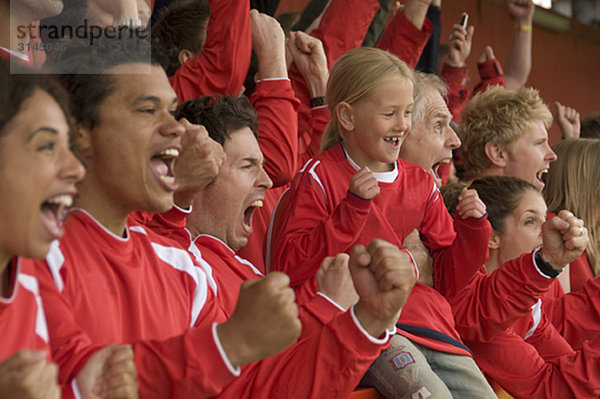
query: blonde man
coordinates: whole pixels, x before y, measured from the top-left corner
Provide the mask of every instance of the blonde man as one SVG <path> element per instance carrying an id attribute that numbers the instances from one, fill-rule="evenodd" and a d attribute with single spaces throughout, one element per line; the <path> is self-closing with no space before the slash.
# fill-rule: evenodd
<path id="1" fill-rule="evenodd" d="M 549 146 L 547 130 L 553 121 L 551 112 L 541 99 L 537 90 L 530 88 L 523 88 L 516 91 L 511 91 L 496 85 L 473 97 L 462 111 L 459 135 L 462 142 L 461 156 L 470 180 L 489 175 L 497 175 L 518 177 L 535 185 L 541 190 L 544 186 L 543 176 L 547 173 L 550 163 L 558 158 Z"/>

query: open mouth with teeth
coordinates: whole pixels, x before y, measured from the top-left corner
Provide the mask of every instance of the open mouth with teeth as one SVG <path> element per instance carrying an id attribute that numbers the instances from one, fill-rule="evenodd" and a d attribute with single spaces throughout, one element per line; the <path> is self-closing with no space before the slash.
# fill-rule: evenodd
<path id="1" fill-rule="evenodd" d="M 256 209 L 263 207 L 263 200 L 257 199 L 252 202 L 245 210 L 243 214 L 243 218 L 242 225 L 244 230 L 248 235 L 252 233 L 252 221 L 253 215 Z"/>
<path id="2" fill-rule="evenodd" d="M 434 179 L 439 188 L 439 185 L 440 187 L 442 182 L 438 172 L 439 171 L 439 167 L 443 164 L 449 164 L 451 160 L 450 158 L 445 158 L 435 163 L 432 167 L 430 171 L 430 173 Z"/>
<path id="3" fill-rule="evenodd" d="M 399 149 L 402 142 L 402 136 L 396 136 L 392 137 L 387 137 L 383 139 L 385 143 L 396 149 Z"/>
<path id="4" fill-rule="evenodd" d="M 547 167 L 546 169 L 539 170 L 536 174 L 536 178 L 539 184 L 540 184 L 543 186 L 545 185 L 547 177 L 548 171 Z"/>
<path id="5" fill-rule="evenodd" d="M 72 205 L 73 201 L 72 195 L 66 194 L 61 194 L 49 198 L 40 205 L 42 222 L 46 229 L 56 238 L 61 237 L 63 232 L 62 223 L 69 207 Z"/>
<path id="6" fill-rule="evenodd" d="M 170 191 L 174 191 L 177 187 L 177 183 L 175 182 L 174 167 L 174 161 L 179 155 L 179 150 L 173 148 L 169 148 L 152 157 L 151 160 L 151 165 L 153 172 L 164 188 Z"/>

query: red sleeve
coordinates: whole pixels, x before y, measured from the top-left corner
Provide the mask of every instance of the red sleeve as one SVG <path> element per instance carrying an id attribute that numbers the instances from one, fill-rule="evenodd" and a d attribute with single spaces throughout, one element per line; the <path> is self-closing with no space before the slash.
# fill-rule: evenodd
<path id="1" fill-rule="evenodd" d="M 570 285 L 571 292 L 576 292 L 580 290 L 585 284 L 589 280 L 594 278 L 594 276 L 588 261 L 585 251 L 579 258 L 574 261 L 570 263 L 569 269 Z"/>
<path id="2" fill-rule="evenodd" d="M 260 148 L 265 157 L 265 169 L 273 182 L 273 187 L 278 187 L 289 183 L 293 178 L 298 168 L 297 162 L 298 152 L 298 113 L 299 101 L 295 96 L 288 78 L 279 80 L 260 81 L 255 92 L 251 97 L 251 101 L 258 114 L 259 135 L 258 140 Z"/>
<path id="3" fill-rule="evenodd" d="M 212 335 L 212 327 L 206 320 L 224 321 L 224 316 L 215 316 L 221 314 L 211 290 L 206 290 L 209 296 L 200 316 L 205 321 L 203 325 L 189 329 L 182 335 L 163 341 L 140 341 L 132 343 L 133 347 L 141 397 L 150 398 L 185 398 L 195 396 L 215 396 L 236 377 L 224 360 Z M 64 299 L 58 290 L 45 262 L 36 262 L 36 267 L 39 278 L 41 293 L 48 318 L 48 326 L 51 338 L 50 344 L 53 358 L 59 366 L 59 382 L 63 385 L 69 385 L 71 380 L 77 375 L 89 356 L 104 345 L 94 345 L 88 336 L 77 324 L 72 314 L 68 301 Z M 68 273 L 68 263 L 61 270 L 61 274 Z"/>
<path id="4" fill-rule="evenodd" d="M 303 326 L 303 330 L 309 321 L 316 323 L 315 326 L 324 325 L 328 323 L 338 315 L 345 311 L 341 308 L 325 295 L 321 294 L 312 295 L 312 298 L 300 308 L 304 315 L 301 319 Z"/>
<path id="5" fill-rule="evenodd" d="M 327 202 L 326 195 L 320 181 L 315 180 L 313 175 L 318 176 L 318 169 L 313 162 L 307 166 L 306 170 L 295 185 L 295 189 L 287 194 L 291 199 L 285 207 L 279 208 L 275 211 L 282 216 L 273 260 L 271 264 L 271 269 L 285 272 L 289 275 L 293 286 L 299 285 L 314 276 L 323 258 L 342 252 L 346 252 L 357 239 L 368 218 L 371 206 L 371 201 L 361 199 L 349 193 L 338 205 L 330 206 Z M 337 184 L 348 184 L 343 181 Z"/>
<path id="6" fill-rule="evenodd" d="M 572 347 L 577 348 L 581 347 L 583 341 L 592 339 L 600 335 L 600 278 L 596 278 L 588 281 L 579 291 L 566 294 L 558 298 L 554 297 L 546 296 L 542 299 L 543 301 L 544 310 L 548 315 L 552 323 Z"/>
<path id="7" fill-rule="evenodd" d="M 453 295 L 467 283 L 486 260 L 488 255 L 488 243 L 491 232 L 491 227 L 486 217 L 479 219 L 464 220 L 460 217 L 454 222 L 443 202 L 440 192 L 432 181 L 428 179 L 428 183 L 433 188 L 426 207 L 424 219 L 419 229 L 423 242 L 429 249 L 433 258 L 434 276 L 434 282 L 442 294 Z M 455 222 L 462 231 L 461 237 L 457 237 L 454 227 Z M 465 260 L 466 255 L 469 259 Z"/>
<path id="8" fill-rule="evenodd" d="M 456 214 L 454 221 L 454 229 L 456 233 L 456 237 L 450 247 L 444 250 L 438 255 L 440 263 L 443 262 L 443 266 L 434 268 L 434 285 L 439 292 L 450 300 L 452 298 L 466 286 L 488 257 L 488 243 L 492 229 L 487 219 L 487 214 L 479 219 L 471 218 L 463 219 L 460 215 Z M 449 258 L 446 261 L 441 259 L 445 256 Z"/>
<path id="9" fill-rule="evenodd" d="M 292 83 L 293 89 L 297 97 L 302 100 L 298 109 L 298 150 L 299 164 L 301 165 L 309 159 L 315 157 L 319 154 L 320 150 L 321 141 L 324 130 L 331 118 L 328 107 L 324 106 L 313 109 L 309 107 L 310 101 L 310 94 L 308 88 L 304 79 L 293 63 L 288 72 Z"/>
<path id="10" fill-rule="evenodd" d="M 441 76 L 447 84 L 448 92 L 446 101 L 449 109 L 453 117 L 453 121 L 460 124 L 460 113 L 463 107 L 469 99 L 470 95 L 468 89 L 465 87 L 468 80 L 468 67 L 453 67 L 445 63 L 444 62 L 441 72 Z"/>
<path id="11" fill-rule="evenodd" d="M 484 372 L 496 381 L 508 392 L 515 397 L 540 399 L 553 398 L 597 398 L 600 392 L 600 356 L 599 341 L 585 344 L 580 351 L 575 352 L 565 343 L 551 327 L 543 329 L 533 345 L 510 330 L 494 338 L 490 343 L 468 343 L 474 354 L 477 362 Z"/>
<path id="12" fill-rule="evenodd" d="M 485 91 L 489 86 L 500 85 L 503 87 L 506 87 L 504 80 L 504 74 L 501 65 L 498 60 L 494 58 L 483 63 L 477 63 L 479 73 L 481 80 L 475 87 L 473 90 L 473 95 L 481 91 Z"/>
<path id="13" fill-rule="evenodd" d="M 415 68 L 423 50 L 429 39 L 433 30 L 431 22 L 427 18 L 421 30 L 417 29 L 405 16 L 403 12 L 397 12 L 391 22 L 385 30 L 381 38 L 377 44 L 378 48 L 386 50 L 402 59 L 411 69 Z"/>
<path id="14" fill-rule="evenodd" d="M 249 67 L 252 48 L 250 20 L 249 13 L 250 8 L 248 0 L 239 1 L 217 0 L 209 0 L 210 17 L 207 29 L 207 38 L 203 49 L 191 60 L 182 65 L 170 79 L 172 85 L 178 97 L 179 102 L 205 95 L 221 94 L 225 95 L 229 94 L 236 95 L 240 93 Z"/>
<path id="15" fill-rule="evenodd" d="M 329 109 L 325 105 L 320 107 L 311 109 L 311 124 L 312 138 L 308 147 L 304 153 L 301 152 L 301 164 L 302 160 L 306 161 L 319 155 L 321 144 L 323 134 L 331 118 Z"/>
<path id="16" fill-rule="evenodd" d="M 142 224 L 162 236 L 170 238 L 179 244 L 182 249 L 188 249 L 190 242 L 190 237 L 186 230 L 187 217 L 192 210 L 186 210 L 174 205 L 169 211 L 161 213 L 133 212 L 129 217 L 132 222 Z"/>
<path id="17" fill-rule="evenodd" d="M 339 315 L 326 325 L 313 332 L 303 332 L 299 342 L 278 355 L 270 357 L 262 361 L 252 387 L 252 396 L 258 398 L 294 398 L 303 399 L 346 398 L 351 394 L 372 362 L 377 358 L 388 342 L 387 335 L 376 342 L 362 333 L 359 329 L 351 311 Z M 229 389 L 224 391 L 224 396 L 232 393 Z M 243 396 L 234 394 L 227 396 L 239 398 Z"/>
<path id="18" fill-rule="evenodd" d="M 361 46 L 367 31 L 376 13 L 380 7 L 379 2 L 375 0 L 333 0 L 329 4 L 324 12 L 318 27 L 311 32 L 311 35 L 318 38 L 322 41 L 329 67 L 331 68 L 338 58 L 350 50 Z"/>
<path id="19" fill-rule="evenodd" d="M 509 261 L 502 265 L 499 269 L 488 275 L 483 271 L 478 272 L 466 288 L 461 291 L 451 302 L 456 324 L 456 329 L 465 340 L 486 341 L 497 335 L 513 324 L 517 320 L 529 313 L 531 308 L 541 296 L 545 294 L 555 280 L 541 274 L 534 264 L 532 254 L 524 254 L 520 257 Z"/>
<path id="20" fill-rule="evenodd" d="M 182 335 L 163 341 L 140 341 L 133 344 L 134 353 L 138 377 L 140 397 L 149 398 L 175 398 L 208 397 L 217 395 L 239 375 L 239 370 L 234 374 L 232 369 L 224 361 L 224 352 L 222 353 L 213 330 L 213 326 L 209 324 L 187 329 Z"/>

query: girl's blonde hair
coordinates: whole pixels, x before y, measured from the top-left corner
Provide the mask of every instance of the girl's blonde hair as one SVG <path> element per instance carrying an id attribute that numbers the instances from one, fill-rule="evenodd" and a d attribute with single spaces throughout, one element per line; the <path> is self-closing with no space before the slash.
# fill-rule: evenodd
<path id="1" fill-rule="evenodd" d="M 543 191 L 544 197 L 550 212 L 557 213 L 563 209 L 567 209 L 583 220 L 589 232 L 590 243 L 586 249 L 586 255 L 594 276 L 598 276 L 600 272 L 600 233 L 598 225 L 600 213 L 600 162 L 600 139 L 583 139 L 565 139 L 556 144 L 553 148 L 558 157 L 557 161 L 553 162 L 550 166 L 545 187 Z"/>
<path id="2" fill-rule="evenodd" d="M 323 152 L 341 140 L 341 135 L 335 111 L 336 106 L 341 102 L 345 102 L 351 105 L 361 99 L 370 94 L 380 85 L 382 81 L 394 75 L 399 74 L 414 83 L 413 72 L 404 62 L 394 55 L 386 51 L 370 47 L 361 47 L 349 51 L 340 57 L 332 68 L 327 86 L 326 100 L 332 117 L 323 134 L 320 151 Z"/>

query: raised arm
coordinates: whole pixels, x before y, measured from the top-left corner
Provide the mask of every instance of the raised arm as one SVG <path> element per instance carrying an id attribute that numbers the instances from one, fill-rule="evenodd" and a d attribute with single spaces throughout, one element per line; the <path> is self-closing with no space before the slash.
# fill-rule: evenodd
<path id="1" fill-rule="evenodd" d="M 505 81 L 508 89 L 516 90 L 525 85 L 527 81 L 531 68 L 532 60 L 532 53 L 533 15 L 535 10 L 535 6 L 532 0 L 507 0 L 508 11 L 514 22 L 514 32 L 512 42 L 504 64 L 505 76 Z"/>
<path id="2" fill-rule="evenodd" d="M 231 94 L 236 95 L 240 93 L 250 64 L 250 57 L 252 48 L 250 19 L 249 15 L 250 9 L 248 0 L 233 1 L 223 0 L 209 0 L 210 16 L 206 33 L 206 41 L 203 48 L 195 57 L 184 63 L 170 79 L 172 85 L 180 101 L 194 98 L 205 95 L 222 94 Z"/>
<path id="3" fill-rule="evenodd" d="M 285 57 L 285 40 L 283 31 L 276 19 L 252 9 L 251 17 L 253 48 L 258 60 L 258 69 L 256 90 L 250 98 L 253 106 L 257 111 L 259 130 L 258 140 L 260 148 L 265 157 L 265 169 L 273 183 L 275 188 L 289 183 L 297 171 L 298 136 L 298 118 L 297 111 L 299 103 L 292 90 L 288 75 Z"/>

